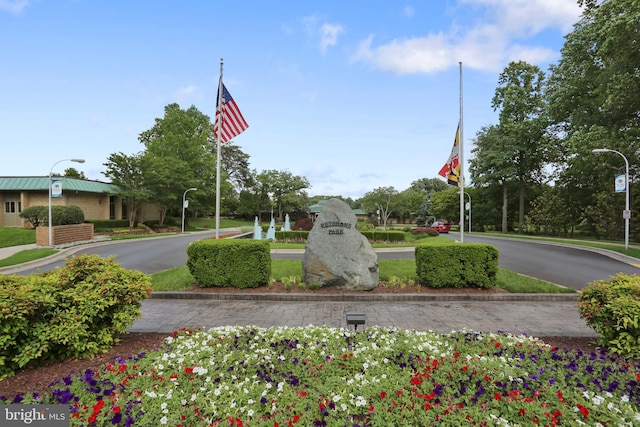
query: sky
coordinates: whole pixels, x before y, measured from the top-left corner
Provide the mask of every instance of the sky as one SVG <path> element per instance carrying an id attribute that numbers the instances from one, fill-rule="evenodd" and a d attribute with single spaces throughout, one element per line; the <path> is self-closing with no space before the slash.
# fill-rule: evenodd
<path id="1" fill-rule="evenodd" d="M 462 115 L 464 170 L 468 167 L 475 134 L 484 126 L 497 124 L 497 114 L 491 105 L 500 74 L 511 61 L 525 61 L 546 71 L 559 60 L 564 38 L 582 14 L 576 0 L 308 0 L 253 1 L 163 0 L 0 0 L 0 138 L 2 149 L 0 176 L 44 176 L 74 167 L 93 180 L 106 181 L 104 164 L 111 153 L 135 154 L 145 149 L 137 138 L 163 116 L 165 106 L 177 102 L 183 110 L 192 106 L 214 118 L 219 74 L 250 126 L 232 141 L 248 154 L 251 170 L 284 170 L 309 179 L 308 194 L 358 198 L 379 187 L 409 188 L 412 182 L 424 178 L 436 178 L 451 152 L 458 123 Z M 71 158 L 85 158 L 84 165 L 65 161 Z"/>

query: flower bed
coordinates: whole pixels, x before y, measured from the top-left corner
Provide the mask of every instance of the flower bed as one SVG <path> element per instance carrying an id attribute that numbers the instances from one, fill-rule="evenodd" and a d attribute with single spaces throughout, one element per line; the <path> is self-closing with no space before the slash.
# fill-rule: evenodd
<path id="1" fill-rule="evenodd" d="M 64 378 L 44 396 L 27 396 L 22 403 L 69 403 L 72 413 L 72 425 L 148 425 L 197 426 L 216 425 L 237 426 L 432 425 L 440 423 L 447 425 L 597 425 L 636 425 L 640 422 L 639 365 L 620 359 L 610 359 L 604 354 L 587 356 L 553 348 L 535 338 L 464 331 L 443 335 L 431 332 L 370 327 L 358 332 L 337 328 L 308 326 L 304 328 L 221 327 L 205 331 L 182 331 L 167 340 L 164 348 L 125 360 L 120 358 L 97 372 L 89 370 L 78 376 Z"/>

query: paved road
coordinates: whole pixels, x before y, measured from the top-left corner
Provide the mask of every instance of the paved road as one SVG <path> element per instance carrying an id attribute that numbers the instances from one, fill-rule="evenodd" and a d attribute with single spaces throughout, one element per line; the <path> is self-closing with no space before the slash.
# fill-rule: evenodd
<path id="1" fill-rule="evenodd" d="M 534 241 L 472 235 L 466 234 L 464 242 L 477 242 L 491 244 L 497 247 L 500 252 L 499 263 L 500 267 L 575 289 L 581 289 L 592 281 L 606 279 L 620 272 L 631 274 L 640 274 L 639 264 L 640 260 L 623 256 L 611 251 L 603 251 L 593 252 L 587 249 L 579 249 L 574 246 L 543 243 Z M 186 248 L 190 242 L 216 235 L 213 231 L 147 239 L 140 239 L 74 247 L 64 252 L 64 257 L 73 254 L 97 254 L 104 257 L 113 255 L 126 268 L 139 270 L 149 274 L 187 264 Z M 29 266 L 18 266 L 1 269 L 3 274 L 28 274 L 40 270 L 49 270 L 65 262 L 55 257 L 34 263 Z M 413 248 L 401 248 L 397 250 L 378 250 L 378 258 L 383 259 L 414 259 Z M 302 250 L 277 250 L 272 252 L 273 258 L 292 259 L 302 259 Z M 220 235 L 237 232 L 236 230 L 221 230 Z M 457 233 L 452 233 L 448 236 L 454 239 L 458 237 Z"/>

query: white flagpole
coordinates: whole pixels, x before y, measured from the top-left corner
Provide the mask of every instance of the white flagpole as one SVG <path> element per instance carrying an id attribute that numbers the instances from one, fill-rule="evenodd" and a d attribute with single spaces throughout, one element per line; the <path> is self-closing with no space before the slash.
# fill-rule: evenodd
<path id="1" fill-rule="evenodd" d="M 460 169 L 460 173 L 458 178 L 460 194 L 460 241 L 464 243 L 464 192 L 464 150 L 463 143 L 464 139 L 463 128 L 463 90 L 462 67 L 462 62 L 459 62 L 460 72 L 460 115 L 459 124 L 460 128 L 459 132 L 458 153 L 458 157 Z"/>
<path id="2" fill-rule="evenodd" d="M 220 171 L 221 167 L 221 135 L 224 110 L 222 107 L 222 89 L 223 85 L 222 81 L 223 71 L 223 57 L 220 60 L 220 74 L 217 107 L 216 111 L 220 110 L 216 120 L 218 120 L 217 126 L 216 145 L 217 154 L 216 157 L 216 196 L 215 219 L 215 236 L 217 240 L 219 238 L 220 218 L 220 183 L 221 175 Z"/>

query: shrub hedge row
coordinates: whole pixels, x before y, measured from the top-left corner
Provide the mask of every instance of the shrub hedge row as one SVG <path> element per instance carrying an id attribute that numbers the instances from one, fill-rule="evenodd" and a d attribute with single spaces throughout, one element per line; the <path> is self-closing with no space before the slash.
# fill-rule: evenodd
<path id="1" fill-rule="evenodd" d="M 496 285 L 497 279 L 499 250 L 492 245 L 467 243 L 468 244 L 451 243 L 453 244 L 436 246 L 428 245 L 417 245 L 415 251 L 416 272 L 419 281 L 425 286 L 436 288 L 450 287 L 455 288 L 475 287 L 485 289 Z"/>
<path id="2" fill-rule="evenodd" d="M 232 286 L 242 289 L 262 286 L 268 284 L 271 276 L 271 266 L 270 245 L 268 241 L 262 240 L 234 239 L 206 239 L 191 243 L 187 249 L 187 266 L 191 274 L 199 285 L 203 287 L 225 287 Z"/>
<path id="3" fill-rule="evenodd" d="M 52 223 L 54 226 L 74 224 L 82 224 L 84 221 L 84 213 L 80 207 L 73 205 L 69 206 L 51 206 Z M 31 206 L 24 209 L 19 215 L 22 218 L 30 222 L 33 227 L 44 226 L 48 225 L 49 218 L 48 206 Z"/>
<path id="4" fill-rule="evenodd" d="M 111 258 L 101 258 L 96 255 L 83 255 L 70 258 L 64 266 L 48 272 L 26 276 L 0 276 L 0 380 L 28 365 L 36 365 L 51 361 L 59 361 L 71 358 L 88 358 L 107 351 L 117 342 L 119 335 L 125 333 L 141 314 L 140 302 L 151 295 L 150 277 L 138 271 L 124 269 Z"/>

